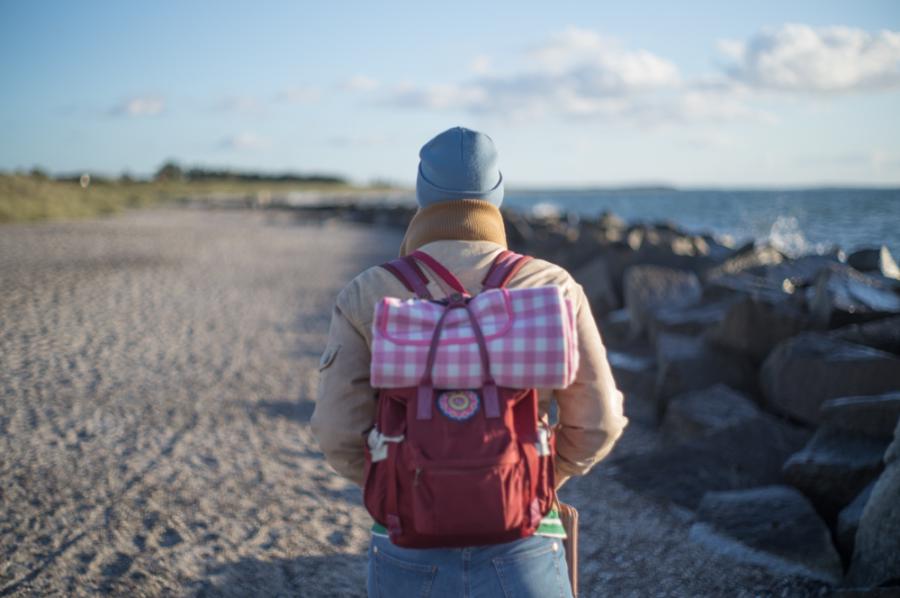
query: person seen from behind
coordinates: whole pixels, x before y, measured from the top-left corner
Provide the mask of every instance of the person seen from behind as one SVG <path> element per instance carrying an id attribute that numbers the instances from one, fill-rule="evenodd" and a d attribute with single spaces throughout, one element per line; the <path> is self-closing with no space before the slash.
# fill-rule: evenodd
<path id="1" fill-rule="evenodd" d="M 368 595 L 373 596 L 490 597 L 497 596 L 572 596 L 563 543 L 567 533 L 560 522 L 555 493 L 570 477 L 584 475 L 610 452 L 627 423 L 602 340 L 582 287 L 560 266 L 538 259 L 522 259 L 508 251 L 503 218 L 499 209 L 505 190 L 493 141 L 483 133 L 456 126 L 437 135 L 421 148 L 416 190 L 418 207 L 400 247 L 401 259 L 360 273 L 337 295 L 325 351 L 320 362 L 318 396 L 311 427 L 329 464 L 340 474 L 364 488 L 366 506 L 375 519 L 368 556 Z M 505 389 L 499 379 L 501 366 L 490 340 L 489 321 L 478 316 L 475 302 L 490 303 L 490 297 L 520 297 L 522 301 L 550 286 L 569 305 L 577 363 L 565 388 Z M 440 329 L 415 348 L 428 373 L 410 389 L 387 392 L 373 387 L 373 324 L 377 306 L 446 315 L 446 327 L 457 325 L 472 333 L 477 389 L 447 390 L 432 384 L 431 372 L 458 349 L 445 349 Z M 427 450 L 449 450 L 457 469 L 428 470 Z M 471 455 L 488 454 L 498 437 L 507 439 L 500 460 L 478 470 Z M 557 401 L 557 422 L 549 429 L 550 401 Z M 509 505 L 521 493 L 528 502 L 522 510 Z M 431 302 L 397 302 L 419 296 Z M 534 415 L 528 409 L 533 391 Z M 547 492 L 533 489 L 546 482 Z M 397 368 L 413 367 L 400 361 Z M 547 429 L 547 437 L 535 433 Z"/>

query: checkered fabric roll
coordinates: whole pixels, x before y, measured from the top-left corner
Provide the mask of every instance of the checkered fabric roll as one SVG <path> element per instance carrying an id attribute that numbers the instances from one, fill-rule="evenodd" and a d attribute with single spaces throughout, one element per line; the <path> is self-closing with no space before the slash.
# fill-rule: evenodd
<path id="1" fill-rule="evenodd" d="M 481 326 L 489 353 L 491 371 L 498 386 L 513 388 L 565 388 L 574 380 L 578 365 L 578 356 L 574 309 L 571 301 L 564 298 L 558 286 L 488 290 L 470 299 L 470 308 Z M 371 371 L 371 385 L 376 388 L 399 388 L 417 386 L 423 377 L 429 348 L 436 326 L 446 307 L 438 303 L 417 299 L 385 298 L 376 305 L 373 332 Z M 482 386 L 482 369 L 478 346 L 469 318 L 463 309 L 454 309 L 448 315 L 441 333 L 432 376 L 435 388 L 478 388 Z"/>

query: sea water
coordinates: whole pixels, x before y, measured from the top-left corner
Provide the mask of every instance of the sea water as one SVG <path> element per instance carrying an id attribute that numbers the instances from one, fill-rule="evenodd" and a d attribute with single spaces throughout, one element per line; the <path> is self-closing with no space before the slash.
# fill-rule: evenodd
<path id="1" fill-rule="evenodd" d="M 610 211 L 630 224 L 667 221 L 690 233 L 707 233 L 732 239 L 736 244 L 752 240 L 770 242 L 791 256 L 829 251 L 836 246 L 848 253 L 861 248 L 887 245 L 894 256 L 900 262 L 900 189 L 738 190 L 653 190 L 607 190 L 507 190 L 503 207 L 539 214 L 555 213 L 591 217 Z"/>

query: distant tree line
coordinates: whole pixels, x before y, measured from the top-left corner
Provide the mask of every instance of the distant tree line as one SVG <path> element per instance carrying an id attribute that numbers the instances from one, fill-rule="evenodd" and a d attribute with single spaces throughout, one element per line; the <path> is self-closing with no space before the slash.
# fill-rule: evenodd
<path id="1" fill-rule="evenodd" d="M 254 172 L 233 171 L 225 169 L 217 169 L 193 167 L 185 170 L 175 162 L 169 161 L 162 165 L 154 175 L 154 179 L 160 181 L 171 181 L 175 180 L 192 181 L 219 181 L 224 180 L 258 182 L 281 182 L 346 184 L 348 180 L 339 176 L 314 173 L 307 175 L 303 175 L 295 173 L 287 173 L 269 174 Z"/>
<path id="2" fill-rule="evenodd" d="M 184 169 L 177 162 L 167 161 L 152 175 L 152 180 L 159 181 L 228 181 L 273 182 L 332 184 L 348 184 L 347 179 L 340 176 L 317 173 L 305 175 L 291 172 L 270 174 L 264 173 L 195 167 Z M 81 172 L 52 175 L 42 168 L 36 166 L 28 171 L 17 171 L 18 174 L 26 174 L 34 179 L 43 181 L 50 180 L 65 182 L 79 182 L 85 173 Z M 118 179 L 90 173 L 90 181 L 95 184 L 109 183 L 117 180 L 123 183 L 131 183 L 143 180 L 125 172 Z"/>

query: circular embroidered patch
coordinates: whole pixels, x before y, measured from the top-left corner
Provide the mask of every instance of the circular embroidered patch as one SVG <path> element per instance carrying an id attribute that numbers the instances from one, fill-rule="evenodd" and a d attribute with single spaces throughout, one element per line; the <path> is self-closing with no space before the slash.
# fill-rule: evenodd
<path id="1" fill-rule="evenodd" d="M 472 391 L 454 390 L 444 392 L 440 394 L 437 401 L 440 411 L 449 418 L 458 421 L 464 421 L 469 419 L 477 412 L 479 405 L 479 399 L 477 394 Z"/>

